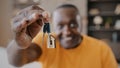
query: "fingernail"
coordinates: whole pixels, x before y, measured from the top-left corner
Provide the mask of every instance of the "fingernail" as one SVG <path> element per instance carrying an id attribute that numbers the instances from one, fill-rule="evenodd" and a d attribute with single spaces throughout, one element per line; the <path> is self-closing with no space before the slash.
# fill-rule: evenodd
<path id="1" fill-rule="evenodd" d="M 33 14 L 29 16 L 28 19 L 28 20 L 32 20 L 35 16 L 35 14 Z"/>

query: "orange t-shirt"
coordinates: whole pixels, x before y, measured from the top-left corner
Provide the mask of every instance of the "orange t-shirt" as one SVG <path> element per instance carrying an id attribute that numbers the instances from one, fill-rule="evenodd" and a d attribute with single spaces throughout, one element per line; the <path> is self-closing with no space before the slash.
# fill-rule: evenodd
<path id="1" fill-rule="evenodd" d="M 44 43 L 42 43 L 42 35 L 43 37 L 42 33 L 39 33 L 33 40 L 33 42 L 37 44 L 41 47 L 43 52 L 42 53 L 42 54 L 38 60 L 41 64 L 42 62 L 42 67 L 45 68 L 118 68 L 118 66 L 114 56 L 110 48 L 103 42 L 99 40 L 86 36 L 83 35 L 83 39 L 81 43 L 80 43 L 78 47 L 71 49 L 65 49 L 62 47 L 60 45 L 58 40 L 56 40 L 56 48 L 47 48 L 46 39 L 47 41 L 47 36 L 45 35 Z"/>

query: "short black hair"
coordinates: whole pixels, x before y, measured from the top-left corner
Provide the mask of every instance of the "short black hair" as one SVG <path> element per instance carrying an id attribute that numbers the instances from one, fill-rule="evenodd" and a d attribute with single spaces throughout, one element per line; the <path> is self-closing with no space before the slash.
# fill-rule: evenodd
<path id="1" fill-rule="evenodd" d="M 78 11 L 76 12 L 80 12 L 79 11 L 78 9 L 75 5 L 71 4 L 63 4 L 59 6 L 55 9 L 64 8 L 73 8 Z"/>

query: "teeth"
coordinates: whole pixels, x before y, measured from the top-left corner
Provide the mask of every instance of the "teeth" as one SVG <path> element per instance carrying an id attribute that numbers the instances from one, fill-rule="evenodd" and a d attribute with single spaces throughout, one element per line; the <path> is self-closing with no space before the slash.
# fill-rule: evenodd
<path id="1" fill-rule="evenodd" d="M 71 40 L 73 38 L 71 37 L 68 37 L 63 39 L 67 40 Z"/>

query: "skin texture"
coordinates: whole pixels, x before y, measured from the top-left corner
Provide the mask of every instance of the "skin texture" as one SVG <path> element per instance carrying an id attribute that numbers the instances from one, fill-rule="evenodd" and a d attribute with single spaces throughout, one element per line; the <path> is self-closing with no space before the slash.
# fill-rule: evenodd
<path id="1" fill-rule="evenodd" d="M 36 44 L 35 43 L 31 43 L 31 41 L 36 35 L 40 30 L 43 25 L 42 21 L 44 21 L 45 23 L 46 19 L 42 14 L 44 11 L 43 9 L 37 6 L 31 6 L 22 10 L 13 18 L 12 29 L 14 33 L 14 39 L 9 44 L 7 48 L 8 57 L 9 63 L 17 67 L 23 66 L 25 64 L 32 62 L 36 60 L 41 57 L 42 52 L 41 48 Z M 55 32 L 57 36 L 57 40 L 58 38 L 62 47 L 68 49 L 77 47 L 80 42 L 81 37 L 80 32 L 80 23 L 79 23 L 77 18 L 78 12 L 73 8 L 60 8 L 56 10 L 53 15 L 53 21 Z M 47 20 L 48 22 L 48 19 Z"/>
<path id="2" fill-rule="evenodd" d="M 31 43 L 32 40 L 40 30 L 43 24 L 42 21 L 42 19 L 44 19 L 42 15 L 42 11 L 43 12 L 45 11 L 41 8 L 37 6 L 31 6 L 29 7 L 28 7 L 20 11 L 13 19 L 12 25 L 12 29 L 14 33 L 14 38 L 11 42 L 11 44 L 10 42 L 7 48 L 8 58 L 8 59 L 10 63 L 11 64 L 17 67 L 19 67 L 23 65 L 34 61 L 38 59 L 42 53 L 42 52 L 41 48 L 37 45 L 33 43 Z"/>
<path id="3" fill-rule="evenodd" d="M 80 42 L 81 37 L 80 33 L 81 31 L 79 30 L 81 30 L 80 26 L 80 22 L 78 22 L 77 16 L 78 14 L 76 10 L 77 9 L 71 8 L 60 8 L 58 9 L 54 12 L 53 19 L 55 30 L 55 32 L 60 42 L 61 46 L 68 49 L 71 48 L 77 47 L 77 46 Z"/>

